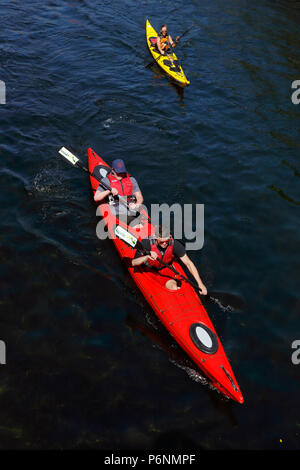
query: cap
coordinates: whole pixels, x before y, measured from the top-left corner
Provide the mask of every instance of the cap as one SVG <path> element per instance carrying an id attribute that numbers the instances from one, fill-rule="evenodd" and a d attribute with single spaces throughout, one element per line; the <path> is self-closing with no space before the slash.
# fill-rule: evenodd
<path id="1" fill-rule="evenodd" d="M 112 166 L 113 170 L 117 173 L 127 173 L 127 171 L 123 160 L 121 159 L 116 159 L 112 162 Z"/>

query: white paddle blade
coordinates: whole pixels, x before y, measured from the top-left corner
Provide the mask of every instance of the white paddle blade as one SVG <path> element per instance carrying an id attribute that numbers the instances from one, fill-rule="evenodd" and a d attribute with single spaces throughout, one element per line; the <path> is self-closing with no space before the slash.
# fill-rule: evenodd
<path id="1" fill-rule="evenodd" d="M 76 164 L 79 160 L 76 156 L 72 154 L 69 150 L 64 147 L 62 147 L 59 151 L 59 153 L 71 163 L 71 164 L 76 165 Z"/>
<path id="2" fill-rule="evenodd" d="M 136 245 L 138 241 L 138 239 L 133 235 L 129 232 L 124 229 L 124 228 L 120 226 L 116 226 L 115 231 L 115 235 L 119 238 L 125 242 L 133 248 L 135 248 Z"/>

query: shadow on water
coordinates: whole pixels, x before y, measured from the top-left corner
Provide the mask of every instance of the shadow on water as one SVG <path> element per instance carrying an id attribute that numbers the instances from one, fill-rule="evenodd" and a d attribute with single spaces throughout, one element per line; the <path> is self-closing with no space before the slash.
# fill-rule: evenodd
<path id="1" fill-rule="evenodd" d="M 150 68 L 153 73 L 152 82 L 155 86 L 164 86 L 166 85 L 173 89 L 176 93 L 179 99 L 180 104 L 183 108 L 184 106 L 184 88 L 179 86 L 167 76 L 166 75 L 154 62 L 149 68 Z M 161 82 L 163 78 L 164 82 Z"/>
<path id="2" fill-rule="evenodd" d="M 232 426 L 237 426 L 237 421 L 232 408 L 232 403 L 224 397 L 211 386 L 206 378 L 201 375 L 198 369 L 188 356 L 177 344 L 169 333 L 160 322 L 153 312 L 149 312 L 149 308 L 145 305 L 147 313 L 142 317 L 139 309 L 131 303 L 130 314 L 127 308 L 127 315 L 125 319 L 125 323 L 128 327 L 138 331 L 143 335 L 148 337 L 154 344 L 167 353 L 170 361 L 180 368 L 184 370 L 193 381 L 200 382 L 208 395 L 214 408 L 227 417 Z"/>

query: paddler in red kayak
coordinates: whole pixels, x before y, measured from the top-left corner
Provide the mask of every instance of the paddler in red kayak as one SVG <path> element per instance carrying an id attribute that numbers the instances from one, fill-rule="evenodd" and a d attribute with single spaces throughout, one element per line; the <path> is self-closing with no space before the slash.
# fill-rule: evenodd
<path id="1" fill-rule="evenodd" d="M 200 294 L 205 295 L 207 294 L 207 290 L 199 275 L 197 268 L 188 256 L 182 243 L 179 241 L 172 238 L 168 229 L 162 226 L 158 226 L 155 231 L 155 237 L 151 238 L 146 238 L 142 240 L 142 244 L 145 250 L 151 254 L 143 255 L 141 250 L 137 250 L 135 257 L 132 261 L 132 266 L 138 266 L 145 264 L 147 267 L 156 271 L 156 279 L 164 286 L 171 290 L 176 290 L 180 288 L 179 283 L 180 279 L 176 280 L 176 274 L 167 267 L 160 264 L 160 260 L 170 265 L 175 257 L 179 258 L 181 262 L 185 265 L 196 281 L 200 289 Z"/>
<path id="2" fill-rule="evenodd" d="M 100 202 L 111 195 L 111 196 L 115 198 L 115 204 L 111 208 L 112 210 L 119 218 L 132 226 L 139 224 L 139 218 L 135 216 L 135 211 L 137 211 L 142 204 L 144 199 L 136 179 L 128 173 L 124 161 L 121 159 L 115 159 L 112 163 L 112 171 L 102 181 L 105 185 L 110 187 L 110 190 L 104 189 L 100 184 L 95 192 L 94 199 L 96 202 Z M 124 201 L 129 205 L 130 213 L 123 204 L 118 204 L 118 200 L 117 196 L 121 196 Z"/>
<path id="3" fill-rule="evenodd" d="M 171 52 L 170 44 L 174 49 L 176 47 L 179 37 L 176 37 L 176 38 L 175 42 L 173 42 L 172 38 L 167 32 L 167 25 L 165 24 L 161 26 L 161 27 L 159 35 L 157 38 L 157 47 L 160 53 L 160 54 L 165 55 Z"/>

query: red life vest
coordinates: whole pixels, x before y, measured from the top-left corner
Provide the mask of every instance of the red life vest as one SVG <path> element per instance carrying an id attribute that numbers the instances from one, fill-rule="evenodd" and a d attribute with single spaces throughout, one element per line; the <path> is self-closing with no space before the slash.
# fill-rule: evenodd
<path id="1" fill-rule="evenodd" d="M 107 176 L 109 180 L 111 188 L 113 188 L 117 189 L 119 195 L 122 196 L 126 196 L 128 201 L 129 200 L 133 200 L 134 199 L 134 195 L 132 194 L 133 188 L 133 186 L 129 175 L 128 173 L 126 177 L 119 180 L 114 176 L 114 175 L 110 174 Z"/>
<path id="2" fill-rule="evenodd" d="M 154 252 L 158 255 L 158 259 L 156 260 L 147 259 L 147 265 L 154 268 L 159 269 L 164 269 L 162 268 L 166 267 L 159 262 L 162 261 L 167 264 L 171 265 L 172 262 L 174 257 L 173 252 L 174 243 L 174 239 L 170 239 L 168 246 L 165 251 L 162 258 L 162 254 L 159 249 L 155 240 L 151 244 L 150 250 Z"/>
<path id="3" fill-rule="evenodd" d="M 169 36 L 167 35 L 168 36 L 164 36 L 161 34 L 159 35 L 161 48 L 163 50 L 168 50 L 170 48 L 169 43 Z"/>

